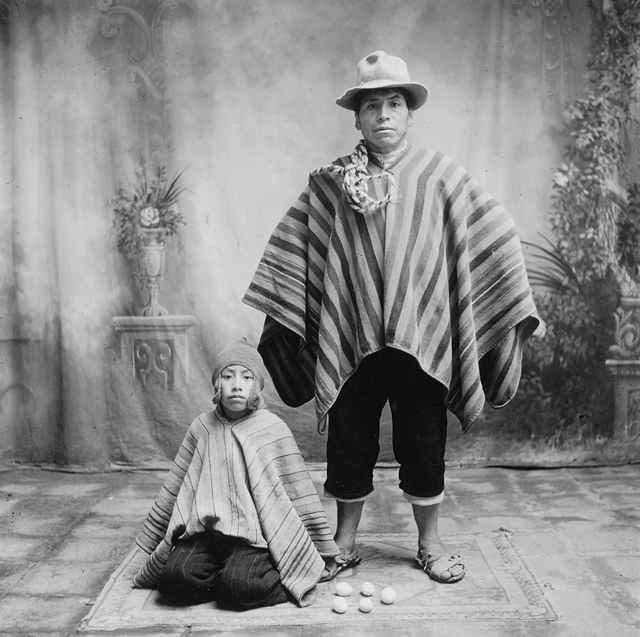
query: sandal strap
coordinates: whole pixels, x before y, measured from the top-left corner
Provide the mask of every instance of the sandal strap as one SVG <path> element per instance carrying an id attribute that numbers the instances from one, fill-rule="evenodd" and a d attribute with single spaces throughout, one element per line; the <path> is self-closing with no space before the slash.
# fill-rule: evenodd
<path id="1" fill-rule="evenodd" d="M 426 571 L 429 568 L 436 562 L 442 559 L 447 559 L 448 567 L 444 570 L 448 570 L 451 567 L 461 563 L 462 559 L 460 555 L 455 556 L 453 555 L 448 556 L 443 555 L 436 557 L 431 553 L 425 553 L 421 548 L 415 558 L 415 559 L 420 565 L 422 569 Z"/>
<path id="2" fill-rule="evenodd" d="M 446 559 L 448 567 L 444 570 L 449 570 L 449 568 L 456 565 L 461 563 L 461 559 L 462 559 L 460 555 L 457 556 L 451 555 L 447 557 L 443 555 L 438 558 L 435 558 L 428 561 L 428 565 L 430 566 L 441 560 Z"/>
<path id="3" fill-rule="evenodd" d="M 352 568 L 358 565 L 362 562 L 362 557 L 361 559 L 357 552 L 350 557 L 344 558 L 338 555 L 335 559 L 335 567 L 330 570 L 326 567 L 325 568 L 328 574 L 319 580 L 321 582 L 329 581 L 333 579 L 341 572 L 350 568 Z"/>
<path id="4" fill-rule="evenodd" d="M 350 566 L 354 566 L 360 563 L 361 559 L 357 552 L 352 555 L 347 557 L 337 556 L 335 560 L 339 567 L 347 568 Z"/>
<path id="5" fill-rule="evenodd" d="M 426 570 L 429 560 L 433 555 L 429 553 L 424 553 L 424 550 L 419 550 L 415 558 L 416 562 L 418 562 L 423 570 Z"/>

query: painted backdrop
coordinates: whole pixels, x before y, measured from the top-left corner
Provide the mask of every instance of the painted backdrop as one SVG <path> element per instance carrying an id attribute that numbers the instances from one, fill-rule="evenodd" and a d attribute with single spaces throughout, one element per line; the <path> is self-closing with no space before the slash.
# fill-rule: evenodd
<path id="1" fill-rule="evenodd" d="M 112 464 L 153 464 L 172 456 L 191 418 L 210 407 L 210 366 L 220 346 L 243 337 L 256 344 L 264 318 L 240 302 L 273 227 L 302 189 L 311 170 L 351 151 L 359 139 L 352 114 L 334 105 L 335 98 L 354 83 L 357 61 L 377 49 L 405 58 L 413 78 L 430 87 L 429 101 L 417 113 L 410 134 L 414 144 L 440 150 L 456 158 L 512 213 L 522 239 L 535 240 L 544 229 L 553 175 L 561 155 L 562 108 L 582 88 L 590 27 L 589 0 L 206 0 L 0 0 L 0 172 L 0 461 L 104 468 Z M 171 314 L 194 316 L 195 324 L 187 330 L 188 380 L 172 391 L 157 385 L 143 387 L 122 354 L 112 317 L 135 315 L 144 301 L 116 244 L 110 201 L 117 187 L 133 179 L 139 157 L 183 173 L 188 188 L 179 201 L 187 223 L 170 246 L 159 299 Z M 296 411 L 284 408 L 269 387 L 269 405 L 291 425 L 307 460 L 323 461 L 324 441 L 315 431 L 312 406 Z M 387 444 L 380 459 L 392 459 Z"/>

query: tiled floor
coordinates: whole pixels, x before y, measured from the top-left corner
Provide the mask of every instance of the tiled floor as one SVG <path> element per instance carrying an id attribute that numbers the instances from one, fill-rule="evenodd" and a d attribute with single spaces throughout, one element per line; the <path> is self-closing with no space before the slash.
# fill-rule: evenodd
<path id="1" fill-rule="evenodd" d="M 487 532 L 508 528 L 543 587 L 559 619 L 553 622 L 469 622 L 460 616 L 460 621 L 389 625 L 382 622 L 330 634 L 375 636 L 382 635 L 513 636 L 517 635 L 595 637 L 637 637 L 640 633 L 640 464 L 613 467 L 522 471 L 495 468 L 449 469 L 447 476 L 447 496 L 442 508 L 441 535 Z M 162 481 L 162 472 L 84 474 L 28 469 L 0 471 L 0 634 L 15 637 L 62 637 L 74 634 L 107 580 L 133 546 L 133 540 Z M 414 531 L 410 509 L 398 492 L 396 470 L 378 469 L 376 495 L 366 504 L 361 533 L 402 533 Z M 324 635 L 322 627 L 299 627 L 245 632 L 252 635 Z M 164 630 L 137 630 L 125 634 L 188 636 L 193 631 L 187 626 Z M 319 486 L 324 476 L 321 467 L 312 467 L 312 476 Z M 335 524 L 333 504 L 326 502 L 329 522 Z M 223 634 L 244 635 L 237 631 Z"/>

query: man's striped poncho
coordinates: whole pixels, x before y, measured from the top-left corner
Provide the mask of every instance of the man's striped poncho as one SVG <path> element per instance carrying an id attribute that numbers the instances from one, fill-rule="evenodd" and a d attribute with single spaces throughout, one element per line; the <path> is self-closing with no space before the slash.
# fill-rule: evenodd
<path id="1" fill-rule="evenodd" d="M 391 346 L 415 356 L 424 371 L 447 387 L 446 404 L 467 430 L 480 413 L 486 399 L 495 407 L 506 405 L 519 385 L 523 344 L 539 324 L 526 274 L 521 248 L 512 218 L 463 168 L 441 153 L 410 147 L 390 169 L 395 184 L 385 175 L 369 181 L 369 194 L 379 201 L 392 186 L 392 200 L 385 207 L 363 215 L 348 207 L 339 175 L 325 170 L 315 175 L 273 232 L 243 301 L 267 315 L 259 348 L 282 400 L 290 406 L 300 406 L 315 396 L 318 420 L 321 424 L 343 385 L 366 355 Z M 367 168 L 372 174 L 382 171 L 372 160 Z M 348 156 L 334 162 L 345 166 Z"/>
<path id="2" fill-rule="evenodd" d="M 256 514 L 258 527 L 253 533 L 259 545 L 265 541 L 280 574 L 282 584 L 301 606 L 309 605 L 315 597 L 315 587 L 326 565 L 321 556 L 336 556 L 339 552 L 327 523 L 324 510 L 292 434 L 286 424 L 266 409 L 260 409 L 238 422 L 222 421 L 216 411 L 203 414 L 193 421 L 184 439 L 169 473 L 135 542 L 149 556 L 132 582 L 136 587 L 151 588 L 156 585 L 173 547 L 178 540 L 213 529 L 233 535 L 225 526 L 242 528 L 251 532 L 251 521 Z M 255 505 L 255 512 L 239 521 L 236 508 L 244 505 L 241 497 L 234 497 L 234 482 L 237 489 L 248 489 Z M 223 486 L 215 483 L 221 471 L 233 472 Z M 217 520 L 224 526 L 218 530 Z"/>

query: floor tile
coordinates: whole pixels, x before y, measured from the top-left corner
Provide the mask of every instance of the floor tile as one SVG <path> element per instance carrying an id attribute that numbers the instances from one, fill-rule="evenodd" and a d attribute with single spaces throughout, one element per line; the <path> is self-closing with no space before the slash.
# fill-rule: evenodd
<path id="1" fill-rule="evenodd" d="M 49 632 L 57 630 L 60 635 L 64 634 L 65 630 L 77 624 L 88 611 L 87 601 L 85 597 L 76 596 L 54 597 L 28 596 L 11 595 L 5 596 L 2 600 L 2 613 L 0 613 L 0 635 L 3 631 L 11 635 L 25 635 L 27 631 L 36 631 L 41 628 Z"/>
<path id="2" fill-rule="evenodd" d="M 12 589 L 12 594 L 35 595 L 43 596 L 50 595 L 73 595 L 95 597 L 99 594 L 106 580 L 117 565 L 113 562 L 97 562 L 87 561 L 80 564 L 72 564 L 64 562 L 54 561 L 37 564 L 32 567 L 18 583 Z"/>

